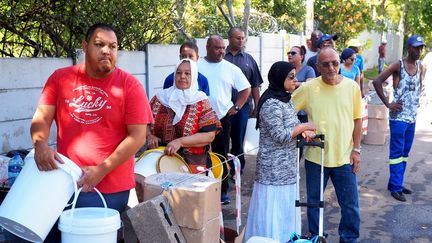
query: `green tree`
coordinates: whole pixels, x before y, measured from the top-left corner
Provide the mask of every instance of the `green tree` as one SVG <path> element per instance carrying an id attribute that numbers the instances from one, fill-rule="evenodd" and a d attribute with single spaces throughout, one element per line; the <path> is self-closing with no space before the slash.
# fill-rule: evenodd
<path id="1" fill-rule="evenodd" d="M 409 36 L 415 34 L 422 35 L 425 39 L 427 45 L 432 46 L 432 33 L 431 29 L 432 19 L 432 11 L 431 13 L 432 5 L 432 0 L 410 0 L 404 1 L 405 7 L 404 11 L 405 9 L 404 30 L 405 36 Z"/>
<path id="2" fill-rule="evenodd" d="M 45 0 L 32 1 L 28 0 L 0 0 L 0 56 L 18 57 L 25 56 L 46 56 L 50 57 L 73 56 L 75 48 L 80 48 L 86 29 L 91 25 L 98 22 L 103 22 L 111 24 L 118 30 L 118 37 L 121 50 L 143 50 L 146 43 L 169 43 L 175 36 L 174 19 L 173 14 L 175 9 L 172 1 L 168 0 L 79 0 L 75 1 Z"/>
<path id="3" fill-rule="evenodd" d="M 277 19 L 277 22 L 280 29 L 284 29 L 290 32 L 294 33 L 301 32 L 303 29 L 305 15 L 306 11 L 305 6 L 305 0 L 252 0 L 252 7 L 257 9 L 259 11 L 264 12 L 272 16 Z"/>
<path id="4" fill-rule="evenodd" d="M 349 39 L 358 36 L 363 30 L 372 29 L 375 25 L 372 18 L 372 14 L 375 4 L 371 1 L 345 0 L 334 0 L 330 1 L 326 0 L 314 0 L 314 18 L 317 23 L 318 29 L 326 33 L 333 34 L 337 33 L 339 37 L 338 43 L 344 43 Z"/>
<path id="5" fill-rule="evenodd" d="M 377 17 L 380 31 L 395 31 L 399 30 L 401 21 L 405 39 L 414 34 L 419 34 L 425 38 L 426 45 L 432 46 L 432 32 L 429 25 L 432 23 L 432 13 L 430 10 L 432 7 L 432 0 L 379 0 L 380 4 Z"/>

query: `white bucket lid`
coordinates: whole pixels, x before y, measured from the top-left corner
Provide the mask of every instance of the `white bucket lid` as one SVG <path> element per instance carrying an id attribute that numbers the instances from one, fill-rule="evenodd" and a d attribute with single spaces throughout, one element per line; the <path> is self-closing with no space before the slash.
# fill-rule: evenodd
<path id="1" fill-rule="evenodd" d="M 75 208 L 72 216 L 72 209 L 64 211 L 61 215 L 58 226 L 59 230 L 66 233 L 83 234 L 89 235 L 96 234 L 101 234 L 111 232 L 118 230 L 121 226 L 120 213 L 116 210 L 108 208 L 89 207 Z"/>

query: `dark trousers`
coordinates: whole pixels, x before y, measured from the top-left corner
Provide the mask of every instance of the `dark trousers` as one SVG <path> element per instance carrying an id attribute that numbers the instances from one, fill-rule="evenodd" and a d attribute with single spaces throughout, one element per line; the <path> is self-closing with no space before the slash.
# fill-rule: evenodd
<path id="1" fill-rule="evenodd" d="M 231 130 L 230 134 L 231 140 L 231 154 L 236 156 L 244 153 L 243 148 L 244 140 L 248 121 L 250 112 L 250 108 L 248 104 L 245 104 L 238 112 L 236 115 L 230 117 L 231 123 Z M 245 160 L 244 155 L 240 155 L 242 156 L 238 156 L 241 164 L 241 172 L 242 174 L 245 166 Z M 235 173 L 234 168 L 234 164 L 230 161 L 231 172 L 232 176 Z"/>
<path id="2" fill-rule="evenodd" d="M 212 151 L 216 153 L 220 154 L 226 158 L 229 150 L 230 130 L 230 117 L 228 116 L 224 116 L 220 121 L 222 126 L 222 130 L 216 135 L 214 140 L 211 145 L 212 145 Z M 229 185 L 227 176 L 226 176 L 228 172 L 230 171 L 224 170 L 223 174 L 223 178 L 225 178 L 222 182 L 222 194 L 226 194 L 229 188 Z"/>

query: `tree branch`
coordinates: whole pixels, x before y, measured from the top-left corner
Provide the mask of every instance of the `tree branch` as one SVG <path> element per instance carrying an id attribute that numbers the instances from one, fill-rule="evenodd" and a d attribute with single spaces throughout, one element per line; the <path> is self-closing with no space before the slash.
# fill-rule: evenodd
<path id="1" fill-rule="evenodd" d="M 228 23 L 230 27 L 234 27 L 235 26 L 234 24 L 229 17 L 223 8 L 223 0 L 222 0 L 218 3 L 217 7 L 218 5 L 218 8 L 222 14 L 225 19 Z"/>
<path id="2" fill-rule="evenodd" d="M 242 28 L 245 34 L 245 37 L 247 40 L 248 36 L 249 23 L 250 15 L 250 9 L 251 5 L 250 0 L 245 0 L 244 14 L 243 17 L 243 24 Z"/>
<path id="3" fill-rule="evenodd" d="M 235 27 L 237 24 L 235 20 L 233 8 L 233 0 L 226 0 L 226 4 L 228 8 L 229 14 L 231 21 Z"/>

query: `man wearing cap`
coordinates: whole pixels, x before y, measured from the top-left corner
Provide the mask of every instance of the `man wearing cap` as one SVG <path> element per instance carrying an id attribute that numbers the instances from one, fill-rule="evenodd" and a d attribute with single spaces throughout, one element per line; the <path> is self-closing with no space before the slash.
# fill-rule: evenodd
<path id="1" fill-rule="evenodd" d="M 379 56 L 378 63 L 378 73 L 380 74 L 384 69 L 385 60 L 386 54 L 386 46 L 387 42 L 386 40 L 382 40 L 381 45 L 379 47 L 378 52 Z"/>
<path id="2" fill-rule="evenodd" d="M 359 81 L 361 92 L 362 90 L 362 97 L 363 95 L 363 82 L 364 76 L 363 72 L 364 68 L 364 62 L 363 58 L 359 53 L 360 47 L 364 44 L 357 39 L 352 39 L 347 42 L 348 48 L 349 48 L 355 51 L 356 55 L 356 59 L 354 63 L 354 66 L 357 66 L 360 71 L 360 83 Z"/>
<path id="3" fill-rule="evenodd" d="M 390 175 L 388 185 L 388 189 L 393 197 L 397 200 L 402 201 L 406 201 L 405 194 L 410 194 L 413 192 L 404 186 L 404 175 L 409 153 L 414 139 L 417 109 L 419 106 L 419 100 L 422 86 L 423 66 L 419 61 L 424 45 L 424 40 L 422 36 L 414 35 L 407 40 L 407 56 L 397 62 L 392 64 L 379 75 L 373 82 L 376 91 L 379 97 L 390 111 L 390 117 L 389 121 L 390 129 L 389 162 Z M 394 99 L 391 103 L 384 95 L 382 86 L 383 82 L 391 75 L 393 76 Z"/>
<path id="4" fill-rule="evenodd" d="M 335 40 L 339 39 L 338 38 L 337 34 L 334 35 L 324 34 L 318 39 L 317 46 L 321 49 L 327 47 L 335 48 Z M 317 64 L 317 55 L 316 55 L 312 57 L 307 61 L 307 65 L 312 67 L 314 69 L 316 78 L 322 74 L 318 71 L 316 64 Z"/>

